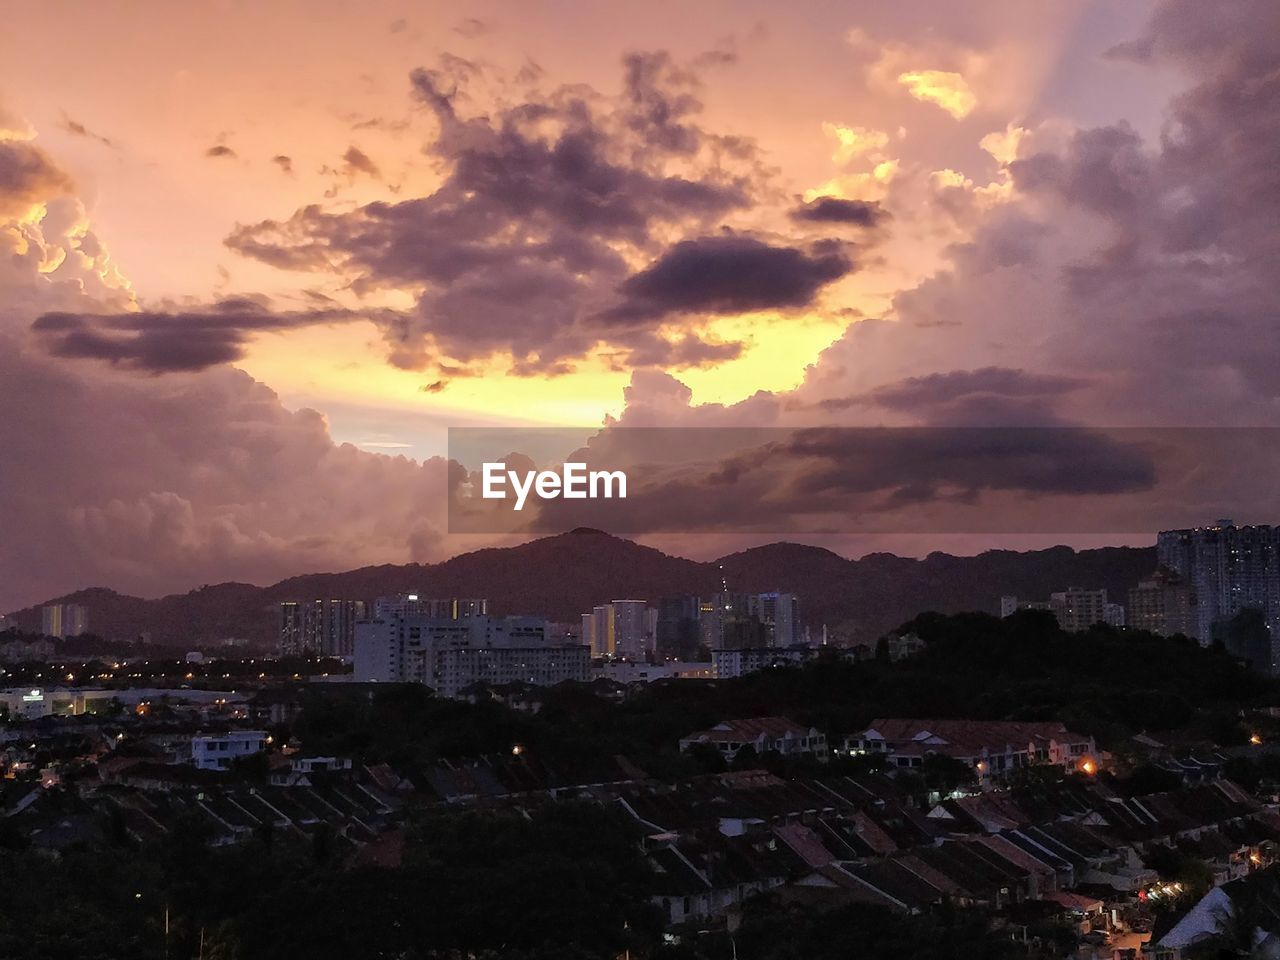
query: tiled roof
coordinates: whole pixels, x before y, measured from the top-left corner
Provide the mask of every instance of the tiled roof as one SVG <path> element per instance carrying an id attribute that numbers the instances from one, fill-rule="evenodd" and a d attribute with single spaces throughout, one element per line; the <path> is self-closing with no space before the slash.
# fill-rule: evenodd
<path id="1" fill-rule="evenodd" d="M 805 737 L 809 735 L 809 728 L 804 727 L 784 717 L 766 717 L 723 721 L 708 729 L 689 735 L 685 740 L 705 740 L 719 742 L 727 741 L 738 742 L 751 742 L 763 735 L 770 739 L 778 739 L 787 735 Z"/>
<path id="2" fill-rule="evenodd" d="M 939 752 L 977 753 L 983 750 L 1003 752 L 1006 748 L 1023 749 L 1032 744 L 1047 746 L 1050 739 L 1060 742 L 1082 742 L 1089 738 L 1070 732 L 1061 722 L 980 721 L 947 719 L 877 718 L 868 725 L 866 732 L 876 732 L 901 753 L 917 744 L 922 751 L 933 750 Z M 939 750 L 948 746 L 952 750 Z"/>

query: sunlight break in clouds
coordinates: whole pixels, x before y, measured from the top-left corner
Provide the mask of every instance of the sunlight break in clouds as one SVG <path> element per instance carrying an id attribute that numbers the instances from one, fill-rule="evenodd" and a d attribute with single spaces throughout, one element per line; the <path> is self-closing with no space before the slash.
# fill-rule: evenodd
<path id="1" fill-rule="evenodd" d="M 961 73 L 933 70 L 903 72 L 899 75 L 898 82 L 907 88 L 911 95 L 918 100 L 935 104 L 957 119 L 964 119 L 977 105 L 977 100 Z"/>

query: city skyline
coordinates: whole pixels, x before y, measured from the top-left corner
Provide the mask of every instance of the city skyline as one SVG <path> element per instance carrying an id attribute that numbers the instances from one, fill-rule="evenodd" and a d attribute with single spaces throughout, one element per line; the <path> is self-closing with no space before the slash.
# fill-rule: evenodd
<path id="1" fill-rule="evenodd" d="M 13 609 L 96 584 L 150 597 L 217 581 L 274 582 L 292 574 L 439 559 L 518 535 L 450 535 L 443 505 L 459 480 L 443 456 L 446 426 L 569 426 L 602 435 L 617 427 L 1009 426 L 1270 427 L 1275 419 L 1274 163 L 1275 9 L 1247 1 L 1210 12 L 1185 0 L 1116 5 L 1080 1 L 1038 11 L 1007 2 L 952 4 L 921 18 L 883 4 L 812 4 L 798 17 L 766 4 L 711 3 L 692 8 L 375 4 L 313 16 L 300 4 L 138 5 L 106 15 L 54 3 L 15 12 L 2 45 L 10 70 L 0 86 L 0 296 L 0 439 L 8 467 L 0 480 L 0 525 L 6 530 L 0 608 Z M 1045 545 L 1062 537 L 885 533 L 807 538 L 848 554 Z M 726 530 L 713 536 L 645 535 L 645 542 L 704 558 L 772 538 Z M 1070 537 L 1077 545 L 1150 541 L 1142 529 Z M 56 37 L 71 65 L 50 77 L 40 52 Z"/>

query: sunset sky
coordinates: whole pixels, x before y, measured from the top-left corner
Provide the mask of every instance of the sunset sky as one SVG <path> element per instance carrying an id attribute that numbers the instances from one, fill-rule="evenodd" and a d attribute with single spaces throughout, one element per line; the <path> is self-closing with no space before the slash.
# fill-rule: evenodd
<path id="1" fill-rule="evenodd" d="M 228 579 L 256 582 L 371 563 L 437 560 L 483 542 L 445 532 L 447 426 L 688 426 L 939 425 L 1272 426 L 1277 424 L 1280 182 L 1280 8 L 1273 2 L 983 0 L 929 4 L 732 2 L 524 3 L 135 2 L 95 6 L 51 1 L 7 10 L 0 58 L 0 611 L 94 584 L 149 596 Z M 730 541 L 653 539 L 689 555 L 712 554 Z M 919 537 L 896 544 L 907 552 L 967 545 Z"/>

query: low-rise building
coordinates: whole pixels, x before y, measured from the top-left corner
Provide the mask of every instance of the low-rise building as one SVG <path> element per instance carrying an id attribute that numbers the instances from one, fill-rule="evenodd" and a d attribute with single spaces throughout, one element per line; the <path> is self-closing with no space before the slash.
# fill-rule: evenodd
<path id="1" fill-rule="evenodd" d="M 267 732 L 260 730 L 237 730 L 218 734 L 194 736 L 191 740 L 191 763 L 199 770 L 224 770 L 229 769 L 233 760 L 250 756 L 265 749 L 268 738 Z"/>
<path id="2" fill-rule="evenodd" d="M 474 616 L 450 619 L 410 614 L 363 621 L 357 625 L 354 681 L 424 683 L 443 696 L 455 698 L 477 683 L 495 686 L 518 682 L 547 687 L 565 681 L 590 680 L 590 650 L 584 645 L 560 642 L 548 635 L 546 622 L 540 618 Z"/>
<path id="3" fill-rule="evenodd" d="M 680 750 L 684 751 L 696 745 L 708 745 L 714 747 L 727 760 L 733 760 L 746 745 L 752 747 L 757 754 L 772 751 L 785 755 L 810 754 L 825 760 L 827 755 L 827 737 L 816 728 L 807 728 L 784 717 L 764 717 L 724 721 L 708 729 L 691 734 L 680 741 Z"/>
<path id="4" fill-rule="evenodd" d="M 881 718 L 874 720 L 868 728 L 845 739 L 845 750 L 854 754 L 874 754 L 886 756 L 893 766 L 906 769 L 922 766 L 925 758 L 931 754 L 949 757 L 972 766 L 980 784 L 985 785 L 1004 778 L 1009 772 L 1038 763 L 1045 763 L 1092 773 L 1097 770 L 1097 749 L 1092 737 L 1071 732 L 1062 723 Z"/>
<path id="5" fill-rule="evenodd" d="M 755 647 L 712 650 L 712 676 L 717 679 L 727 679 L 746 675 L 762 669 L 803 663 L 815 656 L 816 651 L 811 648 L 803 646 L 795 646 L 788 648 Z"/>
<path id="6" fill-rule="evenodd" d="M 657 664 L 624 660 L 610 660 L 606 659 L 592 669 L 593 679 L 605 679 L 622 684 L 645 683 L 667 679 L 710 679 L 714 677 L 713 664 L 704 661 L 700 662 L 669 661 Z"/>

